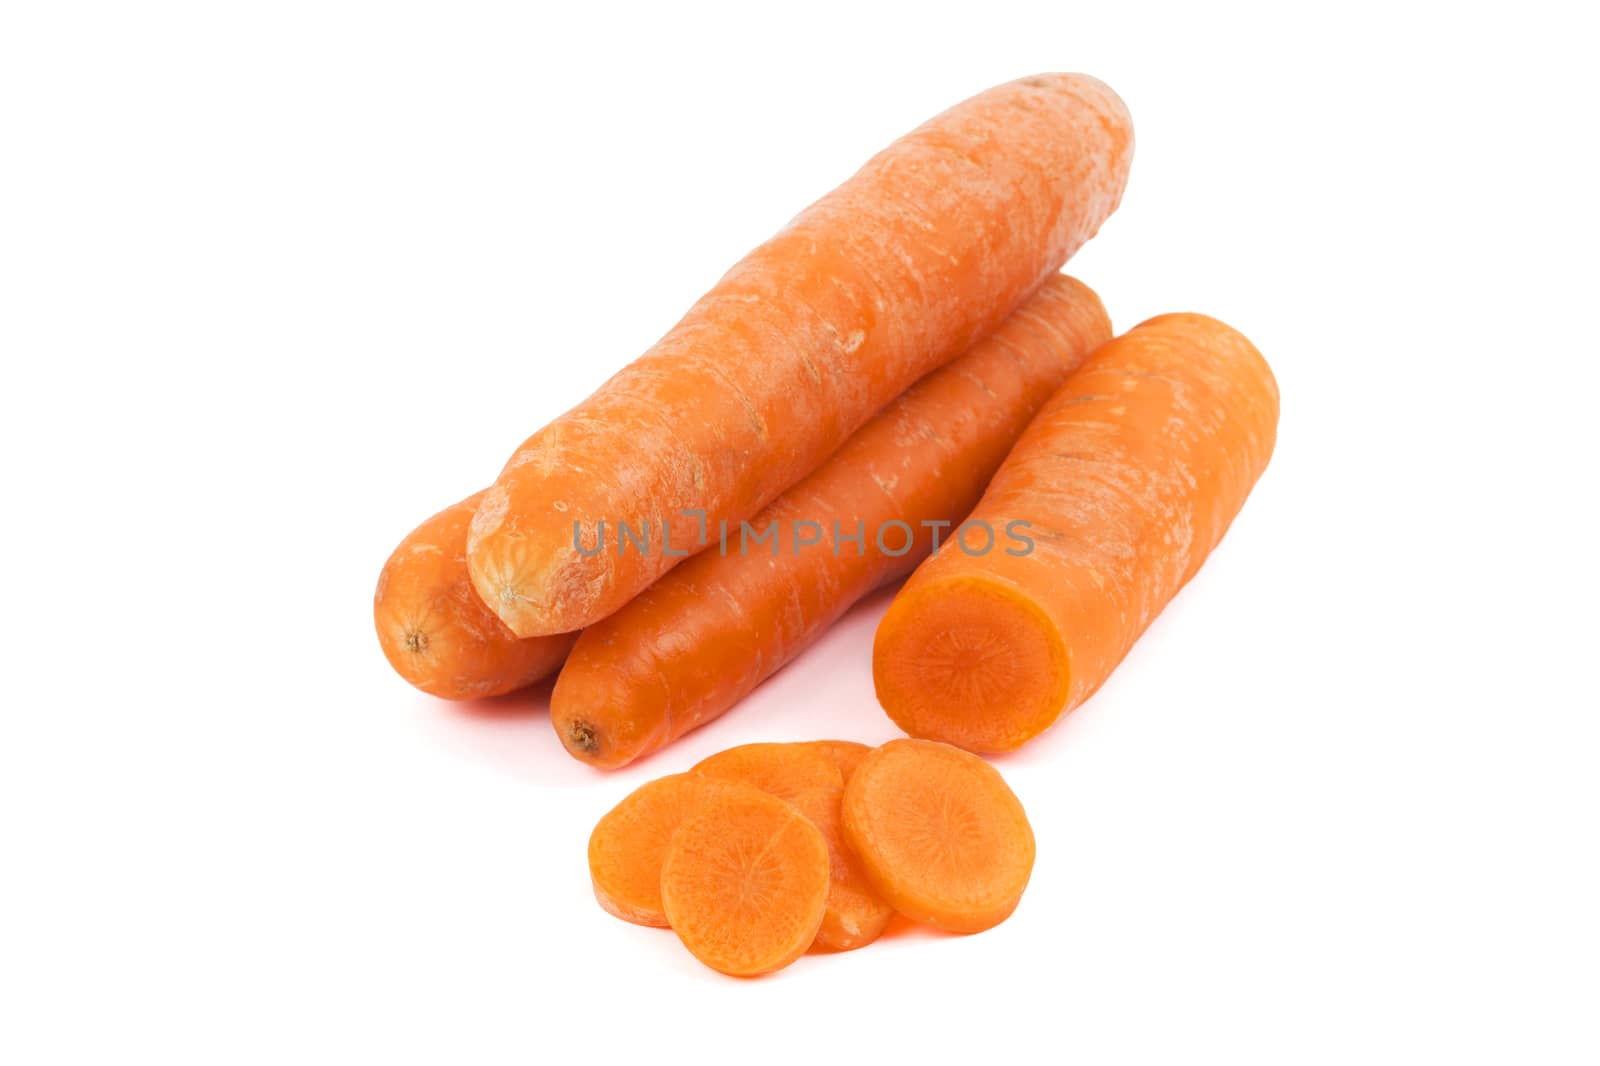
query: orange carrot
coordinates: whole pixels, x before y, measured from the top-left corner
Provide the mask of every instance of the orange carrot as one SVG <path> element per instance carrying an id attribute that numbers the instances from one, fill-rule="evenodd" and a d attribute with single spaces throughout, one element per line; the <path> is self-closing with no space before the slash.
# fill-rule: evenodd
<path id="1" fill-rule="evenodd" d="M 588 859 L 594 895 L 602 908 L 616 917 L 636 924 L 661 927 L 668 925 L 661 901 L 661 868 L 673 833 L 686 818 L 698 812 L 708 801 L 745 792 L 759 792 L 752 786 L 693 773 L 680 773 L 659 778 L 636 789 L 599 820 L 592 833 L 588 844 Z"/>
<path id="2" fill-rule="evenodd" d="M 668 923 L 692 954 L 709 967 L 734 976 L 758 976 L 787 966 L 810 947 L 823 920 L 830 886 L 828 847 L 820 831 L 793 806 L 775 797 L 745 788 L 710 800 L 674 832 L 660 875 L 661 897 Z"/>
<path id="3" fill-rule="evenodd" d="M 952 932 L 973 933 L 992 927 L 1012 914 L 1027 884 L 1035 858 L 1035 839 L 1021 804 L 997 771 L 981 759 L 954 747 L 931 741 L 904 739 L 887 743 L 865 757 L 845 789 L 842 810 L 845 837 L 876 888 L 901 914 Z"/>
<path id="4" fill-rule="evenodd" d="M 519 639 L 479 600 L 468 579 L 466 549 L 468 525 L 483 493 L 478 493 L 433 516 L 409 534 L 392 553 L 380 574 L 374 599 L 374 619 L 382 651 L 402 678 L 428 694 L 455 701 L 501 695 L 535 683 L 556 670 L 572 645 L 576 634 Z"/>
<path id="5" fill-rule="evenodd" d="M 727 749 L 708 757 L 693 767 L 694 772 L 710 777 L 741 782 L 786 799 L 806 790 L 822 787 L 842 787 L 844 778 L 831 756 L 805 743 L 751 743 Z"/>
<path id="6" fill-rule="evenodd" d="M 919 378 L 955 357 L 999 324 L 1090 238 L 1119 203 L 1132 155 L 1131 124 L 1123 104 L 1107 86 L 1083 75 L 1045 74 L 999 86 L 961 103 L 896 142 L 735 266 L 660 342 L 585 401 L 527 440 L 508 463 L 474 517 L 469 539 L 470 577 L 485 602 L 521 637 L 582 629 L 616 610 L 678 562 L 682 551 L 709 542 L 698 533 L 745 520 L 815 468 L 877 411 Z"/>
<path id="7" fill-rule="evenodd" d="M 1096 691 L 1161 609 L 1196 572 L 1237 514 L 1272 453 L 1278 414 L 1278 391 L 1270 369 L 1247 339 L 1222 323 L 1198 314 L 1153 318 L 1103 347 L 1040 412 L 1001 468 L 972 517 L 996 525 L 1028 521 L 1031 554 L 991 553 L 979 559 L 944 552 L 921 566 L 892 603 L 875 636 L 874 675 L 878 698 L 890 716 L 905 731 L 985 753 L 1015 749 Z"/>
<path id="8" fill-rule="evenodd" d="M 1095 293 L 1073 279 L 1059 274 L 985 340 L 959 359 L 921 381 L 860 430 L 825 464 L 763 511 L 752 525 L 786 532 L 780 558 L 764 548 L 731 542 L 726 555 L 717 544 L 664 577 L 626 606 L 581 634 L 552 694 L 552 723 L 569 753 L 595 765 L 614 768 L 649 753 L 723 713 L 798 654 L 864 594 L 907 573 L 929 552 L 937 532 L 947 541 L 1029 420 L 1073 369 L 1110 336 L 1110 325 Z M 973 551 L 985 546 L 982 534 L 970 532 L 965 539 Z M 1010 543 L 998 526 L 993 552 Z"/>
<path id="9" fill-rule="evenodd" d="M 828 757 L 839 770 L 844 781 L 847 782 L 860 760 L 873 749 L 868 745 L 853 741 L 828 739 L 808 742 L 809 746 Z"/>
<path id="10" fill-rule="evenodd" d="M 817 827 L 827 843 L 830 866 L 830 882 L 822 921 L 813 944 L 813 950 L 832 952 L 852 950 L 865 946 L 881 936 L 895 910 L 877 893 L 860 862 L 845 840 L 841 817 L 842 787 L 821 787 L 805 790 L 791 797 L 788 801 Z"/>

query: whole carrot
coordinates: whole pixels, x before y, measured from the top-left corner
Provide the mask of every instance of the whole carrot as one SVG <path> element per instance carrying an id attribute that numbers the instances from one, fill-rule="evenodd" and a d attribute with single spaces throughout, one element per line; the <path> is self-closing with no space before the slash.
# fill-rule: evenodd
<path id="1" fill-rule="evenodd" d="M 477 598 L 467 574 L 466 539 L 471 516 L 483 494 L 478 493 L 436 514 L 410 533 L 391 554 L 380 574 L 374 598 L 374 621 L 382 650 L 392 666 L 406 680 L 423 691 L 440 698 L 462 700 L 500 695 L 530 685 L 556 671 L 576 637 L 572 634 L 519 639 Z"/>
<path id="2" fill-rule="evenodd" d="M 469 541 L 471 579 L 486 603 L 520 636 L 581 629 L 616 610 L 705 541 L 698 533 L 747 518 L 815 468 L 867 419 L 917 379 L 963 352 L 1022 302 L 1098 229 L 1120 200 L 1132 154 L 1132 132 L 1125 106 L 1108 87 L 1086 75 L 1046 74 L 999 86 L 958 105 L 896 142 L 735 266 L 664 338 L 585 401 L 523 443 L 474 515 Z"/>
<path id="3" fill-rule="evenodd" d="M 955 524 L 969 510 L 1025 425 L 1067 375 L 1111 334 L 1101 302 L 1085 284 L 1059 274 L 972 351 L 918 383 L 854 435 L 832 458 L 748 523 L 751 530 L 770 534 L 772 547 L 731 536 L 725 555 L 720 540 L 582 634 L 556 683 L 551 702 L 552 722 L 568 752 L 599 767 L 616 767 L 649 753 L 726 711 L 807 646 L 864 594 L 910 571 L 930 550 L 936 534 L 956 540 Z M 985 547 L 981 530 L 963 534 L 971 551 Z M 1004 528 L 995 528 L 990 551 L 1009 543 Z"/>
<path id="4" fill-rule="evenodd" d="M 873 672 L 878 698 L 894 722 L 913 736 L 942 740 L 976 752 L 1000 752 L 1021 746 L 1095 691 L 1164 606 L 1197 571 L 1242 506 L 1273 452 L 1278 414 L 1278 390 L 1268 365 L 1245 337 L 1219 321 L 1190 313 L 1153 318 L 1101 348 L 1044 407 L 1007 458 L 971 517 L 996 526 L 1025 521 L 1032 551 L 990 553 L 979 559 L 945 551 L 921 565 L 894 600 L 876 632 Z"/>

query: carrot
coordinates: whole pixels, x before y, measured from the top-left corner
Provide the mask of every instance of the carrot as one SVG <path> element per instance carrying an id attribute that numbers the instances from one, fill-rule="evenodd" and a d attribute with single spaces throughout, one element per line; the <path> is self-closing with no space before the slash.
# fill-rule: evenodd
<path id="1" fill-rule="evenodd" d="M 807 790 L 820 787 L 842 787 L 843 777 L 832 756 L 805 743 L 751 743 L 727 749 L 706 758 L 693 767 L 694 772 L 710 777 L 741 782 L 785 799 Z"/>
<path id="2" fill-rule="evenodd" d="M 892 603 L 875 634 L 874 677 L 878 700 L 904 731 L 983 752 L 1012 750 L 1036 735 L 1095 692 L 1162 608 L 1196 572 L 1242 506 L 1273 452 L 1279 393 L 1269 367 L 1246 338 L 1213 318 L 1180 313 L 1152 319 L 1103 347 L 1040 412 L 995 477 L 972 517 L 997 525 L 1026 520 L 1034 548 L 1030 554 L 991 553 L 979 559 L 944 552 L 921 566 Z"/>
<path id="3" fill-rule="evenodd" d="M 1095 293 L 1073 278 L 1057 275 L 995 332 L 959 359 L 921 381 L 860 430 L 825 464 L 760 513 L 752 526 L 790 531 L 780 557 L 748 544 L 713 545 L 581 635 L 551 694 L 551 722 L 570 754 L 600 767 L 618 767 L 663 746 L 726 711 L 799 653 L 861 597 L 888 581 L 903 577 L 930 551 L 936 532 L 949 539 L 1029 420 L 1073 369 L 1110 336 L 1110 324 Z M 972 548 L 982 547 L 981 534 L 968 535 Z M 803 548 L 798 541 L 815 537 L 821 541 Z M 859 546 L 841 539 L 859 533 Z"/>
<path id="4" fill-rule="evenodd" d="M 865 946 L 880 937 L 895 911 L 874 889 L 864 869 L 844 838 L 841 813 L 842 787 L 829 786 L 804 790 L 788 801 L 818 828 L 827 844 L 830 867 L 830 883 L 822 921 L 813 944 L 813 950 L 833 952 L 851 950 Z"/>
<path id="5" fill-rule="evenodd" d="M 873 749 L 868 745 L 853 741 L 828 739 L 808 742 L 809 746 L 829 758 L 840 772 L 844 781 L 847 782 L 860 760 Z"/>
<path id="6" fill-rule="evenodd" d="M 1026 886 L 1035 858 L 1035 840 L 1022 806 L 998 772 L 979 757 L 942 743 L 906 738 L 888 742 L 865 757 L 844 792 L 842 814 L 845 836 L 877 890 L 902 914 L 952 932 L 976 933 L 998 924 L 1013 912 Z"/>
<path id="7" fill-rule="evenodd" d="M 823 921 L 830 885 L 828 847 L 820 831 L 793 806 L 775 797 L 745 788 L 709 801 L 674 832 L 661 871 L 660 892 L 667 921 L 691 953 L 709 967 L 734 976 L 758 976 L 786 966 L 810 948 Z"/>
<path id="8" fill-rule="evenodd" d="M 469 539 L 471 579 L 484 600 L 519 636 L 578 630 L 615 611 L 679 561 L 679 552 L 709 542 L 697 534 L 748 518 L 819 465 L 879 408 L 996 327 L 1093 235 L 1119 202 L 1133 152 L 1127 109 L 1108 87 L 1083 75 L 1045 74 L 999 86 L 961 103 L 896 142 L 740 262 L 651 350 L 517 449 L 475 514 Z"/>
<path id="9" fill-rule="evenodd" d="M 679 773 L 656 779 L 636 789 L 599 820 L 591 835 L 588 847 L 588 860 L 594 893 L 601 907 L 616 917 L 636 924 L 660 927 L 668 925 L 661 898 L 661 869 L 673 833 L 683 821 L 711 801 L 756 790 L 751 786 L 692 773 Z"/>
<path id="10" fill-rule="evenodd" d="M 374 601 L 374 620 L 383 653 L 401 677 L 426 693 L 446 699 L 461 700 L 496 696 L 533 684 L 556 670 L 572 645 L 576 634 L 519 639 L 478 598 L 467 575 L 466 534 L 481 492 L 438 513 L 411 532 L 392 553 L 379 575 Z"/>

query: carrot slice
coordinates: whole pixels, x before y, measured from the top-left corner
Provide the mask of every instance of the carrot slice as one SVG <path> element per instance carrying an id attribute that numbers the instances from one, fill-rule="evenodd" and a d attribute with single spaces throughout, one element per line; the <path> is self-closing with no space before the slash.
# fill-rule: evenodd
<path id="1" fill-rule="evenodd" d="M 808 789 L 820 787 L 842 787 L 844 779 L 832 756 L 805 743 L 777 743 L 765 742 L 736 746 L 710 756 L 695 765 L 692 771 L 711 777 L 742 782 L 778 797 L 786 799 Z"/>
<path id="2" fill-rule="evenodd" d="M 862 758 L 873 749 L 868 745 L 853 741 L 832 739 L 809 742 L 809 746 L 828 757 L 839 770 L 844 781 L 847 782 Z"/>
<path id="3" fill-rule="evenodd" d="M 718 543 L 663 577 L 626 606 L 584 631 L 558 679 L 551 700 L 551 722 L 566 749 L 580 760 L 611 769 L 653 751 L 724 713 L 812 642 L 857 600 L 889 581 L 905 576 L 931 551 L 940 522 L 946 544 L 1029 421 L 1075 368 L 1112 335 L 1100 299 L 1080 281 L 1058 274 L 995 331 L 959 359 L 919 382 L 865 425 L 828 461 L 759 514 L 751 526 L 784 530 L 798 541 L 807 522 L 817 543 L 784 545 L 782 556 L 733 544 L 725 554 Z M 859 535 L 859 549 L 838 538 Z"/>
<path id="4" fill-rule="evenodd" d="M 391 665 L 405 680 L 430 695 L 453 700 L 488 698 L 531 685 L 555 671 L 566 657 L 577 634 L 520 639 L 480 601 L 468 578 L 466 544 L 469 523 L 484 493 L 480 492 L 434 515 L 411 532 L 391 554 L 380 574 L 374 598 L 374 620 L 381 648 Z"/>
<path id="5" fill-rule="evenodd" d="M 1121 100 L 1105 85 L 1081 74 L 1044 74 L 1001 85 L 950 108 L 882 151 L 843 185 L 811 206 L 731 269 L 655 346 L 584 401 L 520 445 L 474 516 L 469 545 L 471 579 L 486 603 L 520 636 L 577 630 L 613 613 L 678 562 L 696 529 L 738 525 L 817 467 L 869 418 L 917 380 L 985 337 L 1090 238 L 1119 204 L 1133 152 L 1131 120 Z M 592 553 L 605 522 L 609 544 Z M 636 539 L 634 550 L 624 549 L 623 525 Z M 670 524 L 675 547 L 664 544 L 663 525 Z"/>
<path id="6" fill-rule="evenodd" d="M 828 845 L 831 884 L 828 891 L 824 915 L 813 945 L 815 951 L 845 951 L 862 947 L 879 938 L 895 911 L 873 887 L 862 865 L 844 838 L 841 812 L 842 786 L 807 789 L 788 800 L 819 829 Z"/>
<path id="7" fill-rule="evenodd" d="M 680 824 L 710 801 L 747 793 L 761 794 L 751 786 L 692 773 L 677 773 L 653 780 L 636 789 L 599 820 L 589 839 L 588 860 L 595 897 L 603 909 L 619 918 L 640 925 L 664 927 L 668 924 L 661 900 L 661 869 L 671 837 Z"/>
<path id="8" fill-rule="evenodd" d="M 1096 691 L 1163 607 L 1198 570 L 1242 506 L 1273 452 L 1278 414 L 1278 390 L 1271 371 L 1251 342 L 1230 327 L 1203 315 L 1179 314 L 1151 319 L 1106 345 L 1069 379 L 1023 434 L 970 518 L 998 528 L 1025 521 L 1032 552 L 969 557 L 959 552 L 941 553 L 920 566 L 892 603 L 875 634 L 874 677 L 878 700 L 904 731 L 982 752 L 1010 751 L 1031 739 Z"/>
<path id="9" fill-rule="evenodd" d="M 758 976 L 784 967 L 803 954 L 812 943 L 823 920 L 830 884 L 828 847 L 820 831 L 793 806 L 777 798 L 748 788 L 709 801 L 674 832 L 660 875 L 661 896 L 667 921 L 693 955 L 712 969 L 735 976 Z"/>
<path id="10" fill-rule="evenodd" d="M 998 772 L 977 756 L 939 742 L 905 739 L 888 742 L 864 758 L 844 792 L 842 813 L 845 836 L 877 889 L 900 913 L 950 932 L 971 933 L 988 929 L 1012 914 L 1026 886 L 1035 858 L 1035 839 L 1020 802 Z"/>

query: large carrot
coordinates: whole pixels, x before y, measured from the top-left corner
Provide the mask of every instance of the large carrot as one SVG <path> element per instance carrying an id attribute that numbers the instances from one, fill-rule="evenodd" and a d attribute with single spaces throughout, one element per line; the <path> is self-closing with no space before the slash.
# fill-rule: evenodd
<path id="1" fill-rule="evenodd" d="M 746 519 L 815 468 L 870 416 L 926 373 L 955 357 L 1000 323 L 1097 230 L 1119 201 L 1132 156 L 1132 128 L 1124 105 L 1108 87 L 1085 75 L 1046 74 L 999 86 L 958 105 L 893 144 L 734 267 L 661 341 L 578 406 L 527 440 L 511 458 L 473 520 L 469 544 L 471 579 L 486 603 L 520 636 L 582 629 L 617 609 L 678 562 L 683 549 L 704 544 L 699 531 Z"/>
<path id="2" fill-rule="evenodd" d="M 1044 406 L 995 477 L 971 518 L 999 526 L 1026 521 L 1032 552 L 994 552 L 979 558 L 944 551 L 921 566 L 893 601 L 875 636 L 874 675 L 878 698 L 895 723 L 914 736 L 942 740 L 980 753 L 1016 749 L 1094 692 L 1173 595 L 1193 576 L 1231 523 L 1272 454 L 1278 415 L 1278 391 L 1270 369 L 1245 336 L 1201 314 L 1176 314 L 1152 319 L 1106 345 Z"/>
<path id="3" fill-rule="evenodd" d="M 573 644 L 574 634 L 519 639 L 478 599 L 467 575 L 466 538 L 472 514 L 483 494 L 478 493 L 436 514 L 410 533 L 391 554 L 380 574 L 374 598 L 374 621 L 382 650 L 392 666 L 406 680 L 426 693 L 448 699 L 474 699 L 503 694 L 533 684 L 556 670 Z"/>
<path id="4" fill-rule="evenodd" d="M 724 712 L 802 650 L 858 599 L 888 580 L 905 575 L 929 552 L 939 522 L 948 540 L 1026 424 L 1071 371 L 1110 335 L 1110 325 L 1096 295 L 1079 281 L 1058 275 L 972 351 L 918 383 L 864 427 L 819 469 L 768 507 L 749 526 L 760 533 L 771 528 L 781 556 L 732 536 L 725 556 L 720 541 L 667 575 L 618 612 L 588 628 L 579 639 L 552 694 L 552 721 L 564 746 L 577 757 L 602 767 L 617 767 L 660 747 Z M 1007 542 L 1004 529 L 995 529 L 995 551 Z M 974 550 L 984 545 L 981 533 L 965 538 Z"/>

